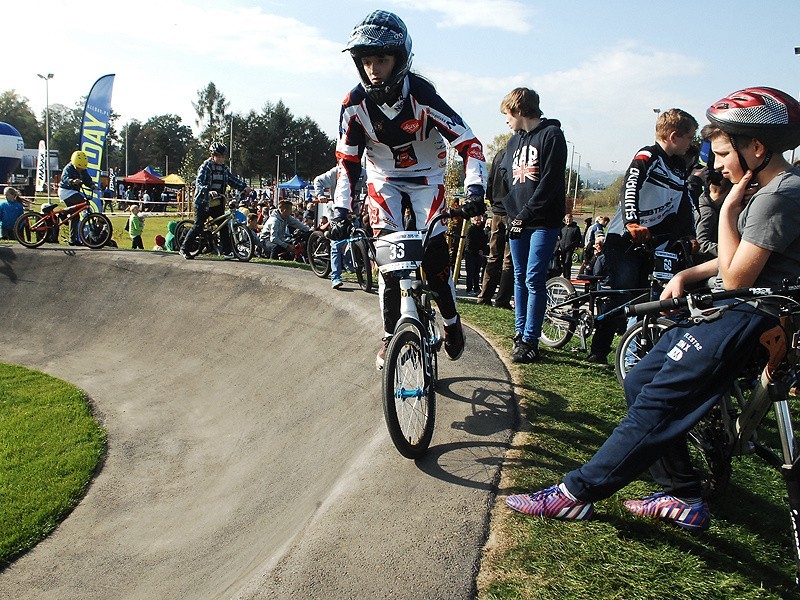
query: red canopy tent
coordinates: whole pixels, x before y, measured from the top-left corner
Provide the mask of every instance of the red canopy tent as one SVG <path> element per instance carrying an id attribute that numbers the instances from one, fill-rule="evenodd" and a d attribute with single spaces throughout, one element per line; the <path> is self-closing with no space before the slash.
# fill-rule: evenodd
<path id="1" fill-rule="evenodd" d="M 146 185 L 163 185 L 165 180 L 144 169 L 124 179 L 125 183 L 130 183 Z"/>

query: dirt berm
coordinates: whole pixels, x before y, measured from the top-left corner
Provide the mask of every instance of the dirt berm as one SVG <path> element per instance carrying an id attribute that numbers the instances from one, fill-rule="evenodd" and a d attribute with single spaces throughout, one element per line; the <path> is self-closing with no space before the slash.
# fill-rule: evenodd
<path id="1" fill-rule="evenodd" d="M 380 376 L 373 365 L 381 330 L 377 297 L 353 288 L 338 292 L 309 272 L 261 264 L 183 259 L 173 254 L 103 250 L 27 249 L 0 245 L 0 360 L 32 367 L 76 384 L 87 392 L 108 435 L 108 456 L 83 500 L 52 535 L 0 573 L 0 598 L 29 599 L 364 598 L 451 599 L 472 597 L 500 463 L 508 444 L 515 417 L 508 374 L 489 344 L 468 329 L 468 348 L 459 362 L 441 360 L 436 430 L 429 456 L 415 463 L 401 457 L 392 446 L 382 418 Z"/>

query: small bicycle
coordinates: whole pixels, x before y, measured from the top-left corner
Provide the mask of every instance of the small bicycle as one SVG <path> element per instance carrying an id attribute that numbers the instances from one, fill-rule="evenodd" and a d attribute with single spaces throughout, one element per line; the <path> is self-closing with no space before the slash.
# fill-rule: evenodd
<path id="1" fill-rule="evenodd" d="M 373 278 L 372 267 L 367 242 L 368 235 L 362 228 L 354 228 L 349 238 L 339 241 L 331 241 L 326 232 L 318 231 L 312 232 L 308 239 L 307 246 L 307 257 L 313 272 L 321 279 L 330 276 L 331 268 L 330 249 L 333 242 L 339 246 L 344 270 L 354 274 L 360 287 L 369 294 L 373 288 Z"/>
<path id="2" fill-rule="evenodd" d="M 786 482 L 792 529 L 793 554 L 800 575 L 800 454 L 794 432 L 789 398 L 791 389 L 797 388 L 800 377 L 800 280 L 786 281 L 778 288 L 754 288 L 715 292 L 696 292 L 684 297 L 633 305 L 625 310 L 631 316 L 642 316 L 682 308 L 689 310 L 688 323 L 700 323 L 717 319 L 724 311 L 732 310 L 744 303 L 759 299 L 759 310 L 779 317 L 779 327 L 762 336 L 763 357 L 760 363 L 754 361 L 752 372 L 742 373 L 734 382 L 729 391 L 688 434 L 689 442 L 695 453 L 695 468 L 701 473 L 705 497 L 713 497 L 722 492 L 731 478 L 731 457 L 753 453 L 779 471 Z M 771 406 L 774 410 L 780 447 L 778 453 L 759 442 L 757 432 Z M 765 307 L 760 300 L 770 299 L 770 305 Z M 735 298 L 733 303 L 719 304 Z"/>
<path id="3" fill-rule="evenodd" d="M 187 253 L 193 258 L 203 253 L 215 253 L 222 256 L 222 247 L 220 237 L 225 229 L 230 237 L 232 251 L 236 259 L 242 262 L 250 261 L 254 255 L 256 242 L 252 233 L 247 225 L 237 220 L 233 214 L 236 209 L 236 202 L 230 202 L 228 211 L 215 218 L 207 219 L 202 230 L 191 247 L 186 248 Z M 175 236 L 177 246 L 182 248 L 190 228 L 195 224 L 192 220 L 188 219 L 179 222 L 176 227 Z"/>
<path id="4" fill-rule="evenodd" d="M 435 224 L 453 215 L 453 211 L 440 214 L 431 222 L 428 230 L 395 232 L 373 240 L 369 239 L 371 253 L 381 273 L 391 273 L 400 278 L 401 314 L 386 350 L 383 370 L 382 391 L 384 415 L 391 439 L 400 454 L 413 460 L 424 455 L 431 442 L 435 421 L 438 362 L 437 354 L 444 342 L 443 333 L 431 304 L 431 293 L 428 289 L 420 267 Z"/>
<path id="5" fill-rule="evenodd" d="M 62 225 L 67 225 L 71 218 L 85 211 L 88 213 L 79 221 L 78 237 L 80 244 L 92 249 L 99 249 L 106 245 L 112 237 L 113 227 L 111 222 L 106 215 L 94 211 L 91 203 L 84 195 L 84 200 L 75 205 L 56 210 L 54 204 L 47 207 L 43 206 L 42 212 L 26 211 L 15 221 L 14 230 L 18 242 L 28 248 L 37 248 L 49 241 L 58 242 L 58 232 Z"/>

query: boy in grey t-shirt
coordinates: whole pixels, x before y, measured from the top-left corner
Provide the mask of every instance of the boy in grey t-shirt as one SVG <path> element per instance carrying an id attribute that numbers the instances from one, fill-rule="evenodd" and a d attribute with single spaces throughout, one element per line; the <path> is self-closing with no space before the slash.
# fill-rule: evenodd
<path id="1" fill-rule="evenodd" d="M 566 475 L 562 483 L 532 494 L 510 495 L 506 501 L 511 508 L 525 514 L 572 520 L 588 519 L 594 512 L 594 502 L 618 491 L 649 467 L 652 477 L 665 491 L 642 499 L 625 501 L 625 508 L 634 514 L 668 521 L 685 529 L 699 531 L 709 528 L 711 518 L 707 502 L 701 496 L 701 484 L 691 464 L 685 436 L 727 389 L 750 357 L 759 336 L 777 323 L 746 303 L 735 310 L 725 311 L 718 320 L 685 328 L 677 327 L 666 332 L 655 346 L 626 376 L 624 384 L 629 413 L 588 463 Z M 785 277 L 800 277 L 800 266 L 796 259 L 800 235 L 800 173 L 784 160 L 781 152 L 800 144 L 800 103 L 787 94 L 770 88 L 752 88 L 734 93 L 711 106 L 706 114 L 713 125 L 709 134 L 717 168 L 734 184 L 720 210 L 718 258 L 678 273 L 665 288 L 662 298 L 681 296 L 686 285 L 703 281 L 719 272 L 724 289 L 735 289 L 781 281 Z M 759 188 L 748 202 L 744 194 L 751 183 Z"/>

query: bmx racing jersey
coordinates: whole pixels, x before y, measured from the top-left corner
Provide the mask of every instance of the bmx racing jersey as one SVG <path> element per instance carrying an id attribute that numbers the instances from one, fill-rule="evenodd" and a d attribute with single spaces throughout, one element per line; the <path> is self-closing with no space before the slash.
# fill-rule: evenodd
<path id="1" fill-rule="evenodd" d="M 618 209 L 608 227 L 608 234 L 624 235 L 626 224 L 633 223 L 649 228 L 653 236 L 668 235 L 672 241 L 685 236 L 694 236 L 692 210 L 686 186 L 686 165 L 682 156 L 668 156 L 658 143 L 639 150 L 633 159 L 626 173 Z"/>
<path id="2" fill-rule="evenodd" d="M 464 187 L 479 185 L 483 188 L 486 177 L 486 166 L 481 143 L 477 140 L 469 127 L 456 112 L 445 103 L 429 82 L 410 73 L 405 79 L 399 100 L 392 106 L 378 106 L 368 96 L 360 84 L 350 91 L 342 105 L 338 140 L 336 150 L 338 173 L 334 202 L 335 207 L 350 210 L 361 169 L 361 157 L 366 152 L 367 182 L 381 181 L 435 186 L 443 184 L 447 155 L 445 139 L 457 150 L 464 162 L 465 176 Z M 439 211 L 445 202 L 442 194 L 440 206 L 431 206 L 431 215 Z"/>

